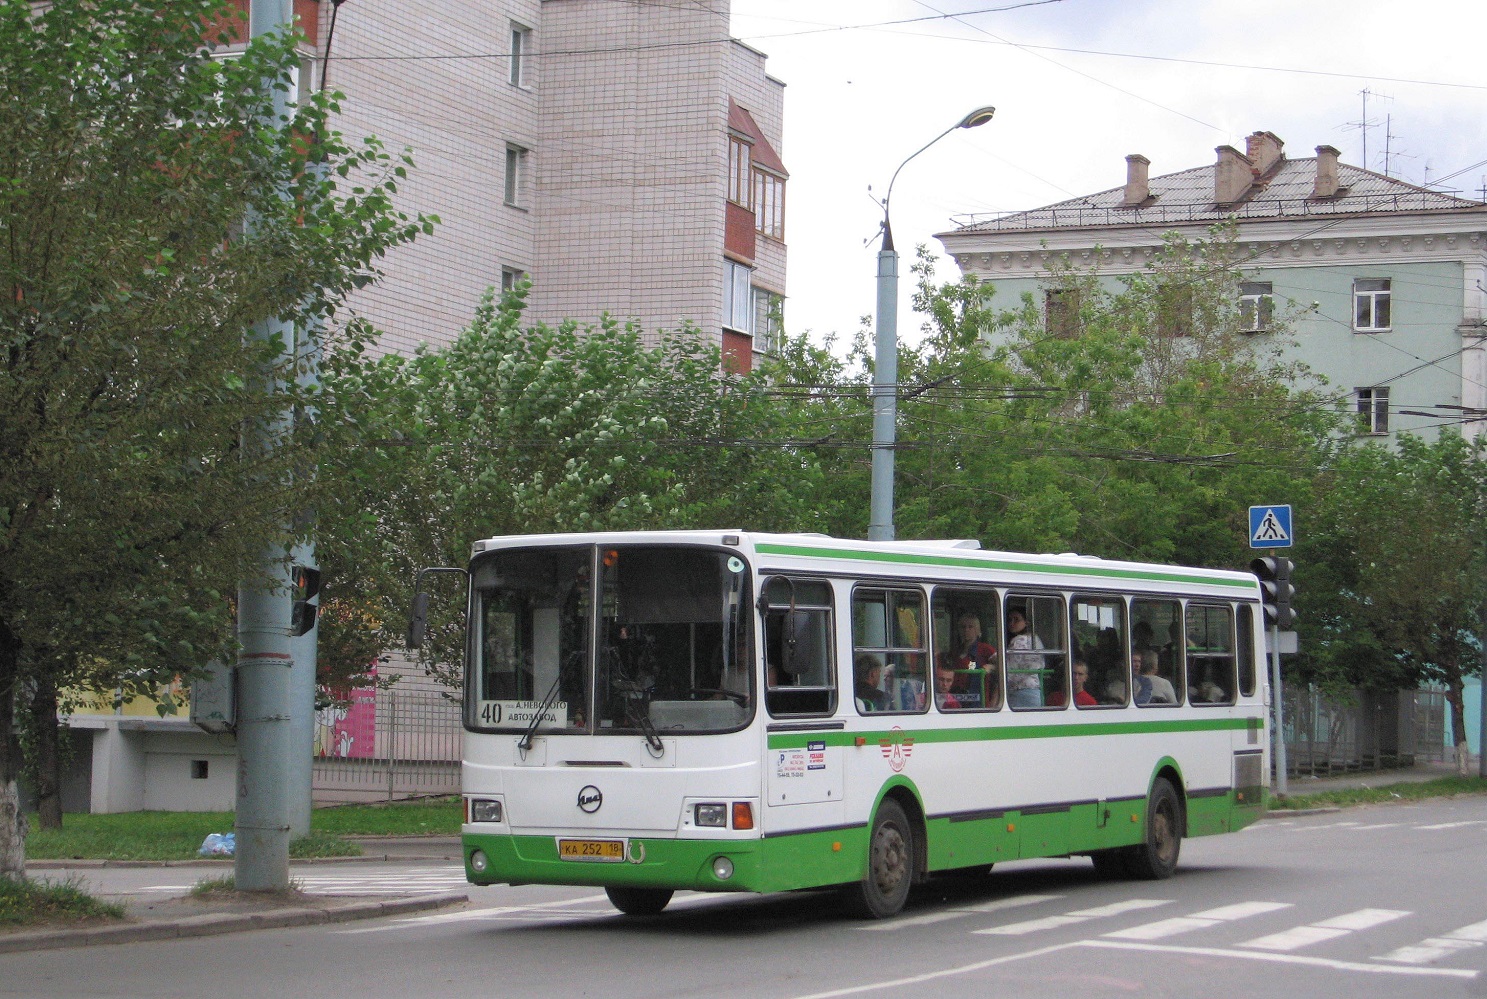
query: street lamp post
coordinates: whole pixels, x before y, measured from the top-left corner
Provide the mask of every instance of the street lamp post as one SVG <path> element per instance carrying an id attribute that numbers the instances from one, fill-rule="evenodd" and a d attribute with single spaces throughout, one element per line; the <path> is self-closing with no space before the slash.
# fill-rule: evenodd
<path id="1" fill-rule="evenodd" d="M 894 248 L 889 211 L 893 185 L 899 173 L 910 161 L 956 129 L 977 127 L 991 121 L 995 111 L 994 107 L 984 106 L 974 110 L 905 159 L 894 172 L 884 199 L 883 238 L 878 256 L 875 346 L 875 369 L 872 389 L 873 423 L 869 540 L 894 541 L 893 499 L 896 432 L 897 390 L 897 340 L 898 256 Z"/>

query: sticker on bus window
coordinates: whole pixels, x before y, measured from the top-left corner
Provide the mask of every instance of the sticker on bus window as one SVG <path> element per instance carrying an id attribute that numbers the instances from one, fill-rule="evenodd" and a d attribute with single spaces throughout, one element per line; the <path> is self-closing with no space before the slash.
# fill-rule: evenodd
<path id="1" fill-rule="evenodd" d="M 541 701 L 523 700 L 488 700 L 479 702 L 477 718 L 480 723 L 486 725 L 529 725 L 543 707 Z M 538 727 L 568 727 L 568 711 L 566 702 L 557 701 L 547 706 Z"/>

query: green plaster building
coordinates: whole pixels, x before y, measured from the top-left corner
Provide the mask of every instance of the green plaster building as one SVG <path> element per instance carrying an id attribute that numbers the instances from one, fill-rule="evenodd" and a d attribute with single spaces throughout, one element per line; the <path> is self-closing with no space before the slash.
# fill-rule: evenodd
<path id="1" fill-rule="evenodd" d="M 1105 281 L 1146 269 L 1170 231 L 1198 241 L 1216 223 L 1233 219 L 1244 270 L 1243 284 L 1236 290 L 1244 323 L 1257 337 L 1268 336 L 1273 319 L 1283 317 L 1289 326 L 1283 352 L 1325 378 L 1340 403 L 1358 412 L 1360 434 L 1385 436 L 1407 431 L 1431 437 L 1443 426 L 1460 425 L 1473 435 L 1487 426 L 1487 206 L 1340 163 L 1338 149 L 1319 145 L 1313 158 L 1290 159 L 1273 133 L 1257 132 L 1247 138 L 1245 153 L 1222 145 L 1211 164 L 1149 178 L 1149 160 L 1138 154 L 1127 156 L 1125 185 L 1039 208 L 974 222 L 936 236 L 964 274 L 995 284 L 1000 300 L 1010 305 L 1029 292 L 1044 306 L 1046 320 L 1054 327 L 1072 314 L 1069 289 L 1057 286 L 1059 269 L 1097 270 Z"/>

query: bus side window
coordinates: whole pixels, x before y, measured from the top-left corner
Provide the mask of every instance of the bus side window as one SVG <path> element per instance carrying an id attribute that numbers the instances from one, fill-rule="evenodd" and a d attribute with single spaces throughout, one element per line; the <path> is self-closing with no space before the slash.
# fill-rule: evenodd
<path id="1" fill-rule="evenodd" d="M 1077 595 L 1071 603 L 1071 638 L 1076 664 L 1082 660 L 1088 669 L 1082 698 L 1077 689 L 1073 697 L 1076 706 L 1087 707 L 1098 705 L 1124 705 L 1128 696 L 1130 671 L 1127 658 L 1126 608 L 1122 598 L 1108 595 Z"/>
<path id="2" fill-rule="evenodd" d="M 1245 697 L 1253 696 L 1256 691 L 1256 667 L 1253 616 L 1253 606 L 1244 603 L 1238 607 L 1238 645 L 1240 691 Z"/>
<path id="3" fill-rule="evenodd" d="M 766 686 L 765 704 L 771 715 L 821 715 L 834 713 L 836 705 L 836 673 L 832 653 L 835 644 L 832 614 L 832 596 L 829 584 L 818 580 L 793 580 L 793 606 L 791 587 L 784 579 L 775 578 L 765 594 L 769 609 L 764 614 Z"/>
<path id="4" fill-rule="evenodd" d="M 1221 705 L 1234 703 L 1237 677 L 1232 607 L 1188 604 L 1186 614 L 1189 699 L 1193 705 Z"/>
<path id="5" fill-rule="evenodd" d="M 1060 693 L 1067 698 L 1068 676 L 1067 617 L 1063 597 L 1021 594 L 1008 593 L 1005 604 L 1004 661 L 1008 705 L 1015 710 L 1045 707 L 1049 694 Z"/>

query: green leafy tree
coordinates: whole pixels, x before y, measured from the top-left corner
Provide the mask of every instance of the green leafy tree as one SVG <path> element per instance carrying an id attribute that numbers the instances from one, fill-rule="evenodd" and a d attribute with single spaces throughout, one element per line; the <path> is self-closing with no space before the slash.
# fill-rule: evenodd
<path id="1" fill-rule="evenodd" d="M 291 513 L 313 503 L 313 484 L 295 473 L 312 462 L 318 437 L 302 426 L 286 429 L 275 452 L 248 461 L 240 446 L 245 427 L 272 424 L 287 406 L 310 407 L 316 400 L 297 381 L 299 363 L 280 360 L 284 345 L 247 336 L 252 324 L 274 316 L 302 329 L 326 317 L 349 291 L 376 279 L 378 257 L 432 223 L 397 213 L 391 197 L 404 166 L 371 141 L 353 148 L 326 127 L 335 97 L 304 94 L 287 116 L 276 118 L 270 93 L 290 86 L 299 61 L 293 37 L 258 38 L 233 61 L 210 58 L 236 8 L 220 0 L 0 0 L 0 384 L 0 769 L 0 874 L 22 870 L 23 838 L 15 785 L 23 761 L 17 734 L 17 710 L 47 711 L 48 690 L 149 690 L 205 664 L 226 640 L 227 591 L 250 570 L 266 544 L 285 541 Z"/>
<path id="2" fill-rule="evenodd" d="M 1239 275 L 1228 234 L 1221 230 L 1200 244 L 1171 238 L 1149 271 L 1111 283 L 1072 269 L 1049 282 L 1064 291 L 1067 312 L 1051 323 L 1030 295 L 1013 310 L 996 309 L 990 286 L 967 280 L 936 287 L 929 280 L 931 259 L 923 253 L 915 268 L 921 279 L 914 304 L 928 317 L 920 344 L 904 353 L 899 462 L 899 532 L 901 536 L 969 536 L 995 547 L 1030 550 L 1075 550 L 1108 557 L 1234 567 L 1247 558 L 1243 518 L 1247 506 L 1265 496 L 1286 495 L 1301 503 L 1313 471 L 1331 449 L 1332 411 L 1308 385 L 1307 376 L 1240 331 L 1236 302 Z"/>
<path id="3" fill-rule="evenodd" d="M 374 605 L 381 648 L 400 644 L 416 574 L 422 566 L 463 566 L 475 540 L 496 535 L 622 529 L 703 528 L 803 529 L 816 523 L 809 501 L 819 488 L 819 472 L 808 456 L 787 445 L 782 404 L 759 377 L 726 371 L 719 352 L 691 328 L 651 335 L 607 317 L 592 325 L 521 326 L 524 289 L 496 300 L 488 294 L 469 329 L 447 348 L 421 351 L 416 357 L 344 358 L 326 373 L 344 423 L 358 433 L 358 446 L 345 449 L 333 475 L 348 487 L 335 505 L 322 507 L 320 552 L 329 594 Z M 435 603 L 423 659 L 433 674 L 452 689 L 460 686 L 462 600 L 449 579 Z"/>
<path id="4" fill-rule="evenodd" d="M 1321 476 L 1304 546 L 1298 553 L 1298 594 L 1308 638 L 1297 666 L 1301 679 L 1331 687 L 1413 688 L 1424 682 L 1444 685 L 1460 764 L 1465 769 L 1467 756 L 1462 694 L 1464 677 L 1480 675 L 1487 581 L 1487 455 L 1482 444 L 1447 431 L 1432 442 L 1401 434 L 1394 450 L 1371 442 L 1342 451 Z"/>

